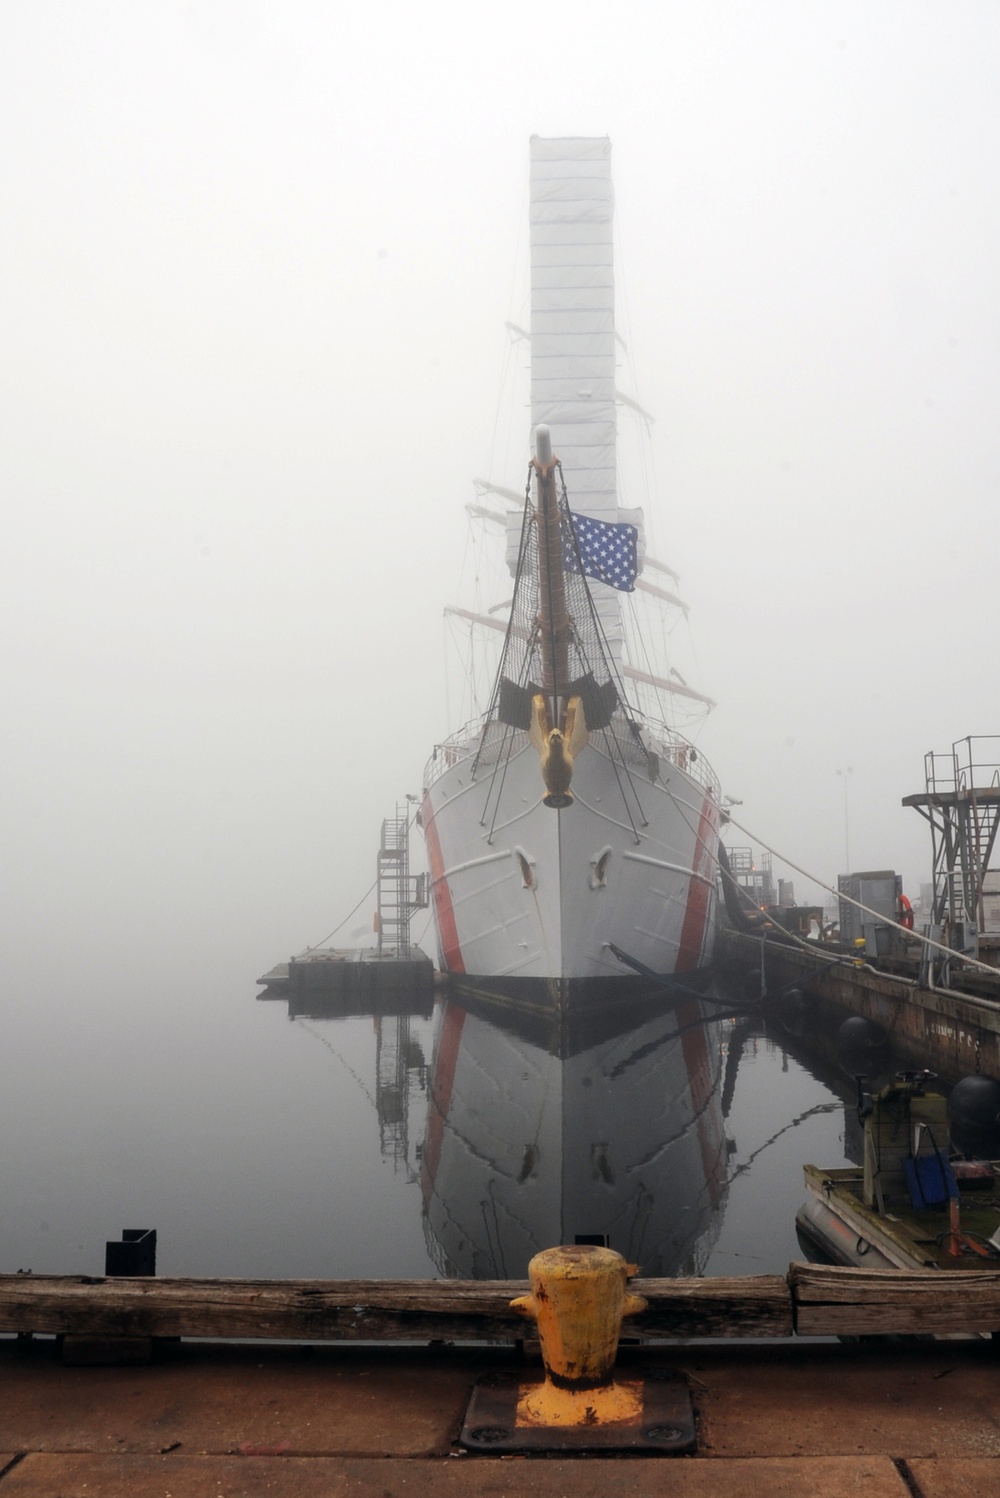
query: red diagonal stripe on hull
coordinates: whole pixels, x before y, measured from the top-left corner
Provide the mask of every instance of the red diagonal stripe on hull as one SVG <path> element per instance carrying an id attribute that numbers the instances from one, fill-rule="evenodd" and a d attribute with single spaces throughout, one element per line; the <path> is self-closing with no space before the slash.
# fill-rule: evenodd
<path id="1" fill-rule="evenodd" d="M 466 971 L 460 947 L 455 916 L 449 887 L 444 876 L 443 859 L 432 807 L 428 796 L 424 801 L 421 810 L 422 823 L 430 868 L 436 919 L 445 969 L 450 972 L 462 973 Z"/>
<path id="2" fill-rule="evenodd" d="M 675 972 L 691 971 L 699 965 L 704 940 L 711 886 L 707 873 L 711 863 L 708 841 L 716 835 L 714 826 L 715 804 L 711 797 L 705 796 L 701 812 L 692 862 L 692 874 L 681 934 Z"/>
<path id="3" fill-rule="evenodd" d="M 434 1072 L 431 1083 L 426 1135 L 422 1157 L 422 1189 L 425 1203 L 433 1193 L 442 1148 L 444 1129 L 449 1115 L 458 1057 L 466 1012 L 452 1003 L 446 1003 L 442 1017 L 434 1063 Z"/>
<path id="4" fill-rule="evenodd" d="M 682 1037 L 682 1049 L 688 1077 L 704 1177 L 712 1205 L 718 1204 L 726 1181 L 723 1135 L 716 1125 L 718 1116 L 710 1107 L 715 1087 L 704 1014 L 699 1003 L 693 1002 L 678 1008 L 677 1018 Z"/>

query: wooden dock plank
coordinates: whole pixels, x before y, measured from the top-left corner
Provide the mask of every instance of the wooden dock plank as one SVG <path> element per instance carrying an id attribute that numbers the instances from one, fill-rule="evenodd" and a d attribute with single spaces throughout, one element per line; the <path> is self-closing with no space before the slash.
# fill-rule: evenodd
<path id="1" fill-rule="evenodd" d="M 668 1338 L 733 1337 L 789 1337 L 793 1335 L 793 1317 L 791 1295 L 786 1278 L 779 1276 L 670 1279 L 636 1279 L 629 1282 L 629 1289 L 648 1299 L 648 1310 L 625 1322 L 625 1333 Z"/>
<path id="2" fill-rule="evenodd" d="M 257 1281 L 21 1275 L 0 1275 L 0 1333 L 121 1337 L 177 1336 L 230 1339 L 269 1338 L 288 1340 L 518 1340 L 531 1333 L 525 1320 L 509 1310 L 509 1300 L 528 1291 L 528 1281 Z M 788 1285 L 781 1276 L 734 1279 L 633 1280 L 630 1287 L 649 1301 L 648 1310 L 626 1322 L 625 1334 L 669 1338 L 792 1336 L 792 1306 Z"/>
<path id="3" fill-rule="evenodd" d="M 528 1291 L 527 1281 L 257 1281 L 22 1275 L 0 1275 L 0 1333 L 109 1337 L 181 1337 L 323 1341 L 519 1340 L 530 1334 L 527 1322 L 510 1311 L 509 1300 Z M 790 1266 L 788 1278 L 635 1279 L 630 1286 L 649 1301 L 647 1310 L 625 1322 L 624 1335 L 669 1339 L 906 1334 L 1000 1333 L 1000 1270 L 867 1270 L 798 1263 Z"/>
<path id="4" fill-rule="evenodd" d="M 792 1295 L 796 1333 L 801 1336 L 986 1333 L 1000 1332 L 1000 1272 L 992 1270 L 914 1271 L 899 1269 L 874 1270 L 796 1263 L 790 1266 L 788 1279 Z"/>

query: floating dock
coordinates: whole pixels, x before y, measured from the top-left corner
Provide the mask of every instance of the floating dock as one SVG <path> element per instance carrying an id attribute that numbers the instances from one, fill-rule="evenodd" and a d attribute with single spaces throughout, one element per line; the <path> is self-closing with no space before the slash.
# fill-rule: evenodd
<path id="1" fill-rule="evenodd" d="M 417 948 L 412 948 L 407 956 L 385 955 L 374 949 L 351 949 L 315 948 L 279 964 L 256 981 L 265 989 L 260 998 L 288 1000 L 289 1016 L 336 1017 L 365 1014 L 388 1016 L 411 1014 L 429 1016 L 433 1008 L 435 973 L 431 960 Z"/>

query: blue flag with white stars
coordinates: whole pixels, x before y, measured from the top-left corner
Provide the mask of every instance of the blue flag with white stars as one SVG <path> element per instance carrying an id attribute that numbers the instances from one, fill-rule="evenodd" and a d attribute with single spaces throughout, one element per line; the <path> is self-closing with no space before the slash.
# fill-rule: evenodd
<path id="1" fill-rule="evenodd" d="M 570 516 L 576 540 L 576 547 L 569 535 L 564 534 L 563 545 L 564 569 L 569 572 L 582 572 L 586 576 L 621 591 L 633 591 L 638 571 L 637 543 L 638 533 L 636 526 L 626 523 L 609 523 L 575 513 Z"/>

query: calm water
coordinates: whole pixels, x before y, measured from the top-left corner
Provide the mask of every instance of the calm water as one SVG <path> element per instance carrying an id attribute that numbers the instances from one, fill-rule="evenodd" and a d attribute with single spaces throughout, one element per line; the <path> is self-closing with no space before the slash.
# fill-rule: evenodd
<path id="1" fill-rule="evenodd" d="M 858 1141 L 848 1072 L 803 1040 L 810 1018 L 790 1011 L 784 1026 L 693 1003 L 645 1014 L 623 1031 L 610 1010 L 564 1050 L 518 1021 L 439 1003 L 431 1019 L 292 1019 L 282 1001 L 255 1002 L 252 988 L 236 988 L 212 1002 L 136 1000 L 133 1025 L 91 1007 L 49 1026 L 37 1012 L 18 1011 L 9 1020 L 0 1119 L 3 1135 L 0 1271 L 101 1273 L 105 1241 L 129 1226 L 158 1229 L 158 1271 L 164 1275 L 301 1276 L 522 1276 L 535 1250 L 584 1235 L 604 1237 L 650 1274 L 782 1272 L 801 1252 L 794 1230 L 805 1160 L 840 1166 Z"/>

